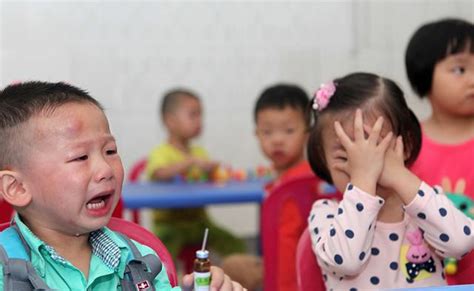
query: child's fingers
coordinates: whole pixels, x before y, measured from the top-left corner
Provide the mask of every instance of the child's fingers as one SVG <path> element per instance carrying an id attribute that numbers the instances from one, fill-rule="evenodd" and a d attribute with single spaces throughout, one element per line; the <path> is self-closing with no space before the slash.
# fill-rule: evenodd
<path id="1" fill-rule="evenodd" d="M 356 141 L 359 140 L 363 140 L 364 138 L 364 131 L 363 120 L 362 111 L 359 109 L 357 109 L 355 114 L 354 121 L 354 138 Z"/>
<path id="2" fill-rule="evenodd" d="M 344 148 L 348 148 L 352 143 L 351 139 L 348 137 L 341 125 L 339 121 L 335 121 L 334 126 L 336 134 L 339 139 L 341 143 Z"/>
<path id="3" fill-rule="evenodd" d="M 403 140 L 402 136 L 398 136 L 396 140 L 395 151 L 398 157 L 404 157 L 404 149 Z"/>
<path id="4" fill-rule="evenodd" d="M 389 132 L 382 140 L 379 144 L 378 146 L 384 151 L 386 151 L 389 147 L 391 145 L 393 133 L 391 132 Z"/>
<path id="5" fill-rule="evenodd" d="M 384 121 L 383 117 L 379 117 L 376 121 L 371 130 L 369 135 L 368 139 L 370 143 L 377 144 L 379 140 L 380 136 L 380 135 Z"/>
<path id="6" fill-rule="evenodd" d="M 192 274 L 188 274 L 184 276 L 182 282 L 182 290 L 185 291 L 192 291 L 193 289 L 194 278 Z"/>

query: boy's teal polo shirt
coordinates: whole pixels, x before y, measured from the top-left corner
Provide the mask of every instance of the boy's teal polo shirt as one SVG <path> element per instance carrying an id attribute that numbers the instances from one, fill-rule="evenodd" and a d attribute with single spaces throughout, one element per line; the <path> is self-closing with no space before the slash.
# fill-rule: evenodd
<path id="1" fill-rule="evenodd" d="M 93 291 L 114 290 L 121 290 L 120 284 L 130 251 L 127 245 L 119 236 L 109 229 L 105 227 L 97 231 L 91 233 L 89 238 L 93 251 L 90 263 L 89 278 L 86 279 L 81 271 L 57 254 L 53 248 L 46 244 L 30 231 L 17 215 L 15 221 L 24 237 L 31 249 L 31 256 L 32 264 L 40 276 L 50 288 L 60 290 L 89 290 Z M 164 266 L 153 282 L 156 290 L 182 290 L 178 287 L 172 288 L 171 286 Z M 157 255 L 152 249 L 137 242 L 133 241 L 142 255 L 152 254 Z M 3 270 L 0 264 L 0 290 L 3 290 Z"/>

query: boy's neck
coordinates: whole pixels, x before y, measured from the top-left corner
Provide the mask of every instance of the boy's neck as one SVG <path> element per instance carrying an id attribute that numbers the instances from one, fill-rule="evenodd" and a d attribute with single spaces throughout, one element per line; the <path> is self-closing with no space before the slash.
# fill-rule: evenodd
<path id="1" fill-rule="evenodd" d="M 276 174 L 277 178 L 279 178 L 287 172 L 293 168 L 298 165 L 305 160 L 304 154 L 302 154 L 302 156 L 298 159 L 297 159 L 286 167 L 284 168 L 278 168 L 274 167 Z"/>
<path id="2" fill-rule="evenodd" d="M 474 138 L 474 116 L 457 116 L 446 114 L 444 114 L 433 108 L 433 113 L 429 118 L 422 123 L 424 132 L 432 139 L 438 142 L 448 144 L 457 144 Z"/>
<path id="3" fill-rule="evenodd" d="M 179 136 L 170 134 L 168 138 L 168 143 L 172 145 L 178 149 L 184 152 L 189 152 L 189 146 L 190 142 L 189 139 L 183 138 Z"/>
<path id="4" fill-rule="evenodd" d="M 58 254 L 83 272 L 85 278 L 88 278 L 90 261 L 92 250 L 89 240 L 89 233 L 85 234 L 77 235 L 66 234 L 49 228 L 28 224 L 28 226 L 33 233 L 40 239 L 55 250 Z"/>

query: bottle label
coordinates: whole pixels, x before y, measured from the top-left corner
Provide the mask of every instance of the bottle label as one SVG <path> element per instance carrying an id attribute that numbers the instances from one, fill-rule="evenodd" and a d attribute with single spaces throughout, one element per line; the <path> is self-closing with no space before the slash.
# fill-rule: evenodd
<path id="1" fill-rule="evenodd" d="M 209 272 L 194 272 L 194 290 L 197 291 L 209 291 L 210 289 L 211 273 Z"/>

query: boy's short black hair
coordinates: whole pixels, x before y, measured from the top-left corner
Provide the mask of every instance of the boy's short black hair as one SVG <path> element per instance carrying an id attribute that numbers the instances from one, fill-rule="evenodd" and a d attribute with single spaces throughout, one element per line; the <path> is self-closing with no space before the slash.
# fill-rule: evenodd
<path id="1" fill-rule="evenodd" d="M 310 115 L 307 112 L 309 102 L 309 98 L 307 94 L 303 89 L 296 85 L 288 84 L 277 84 L 272 86 L 265 89 L 260 95 L 255 105 L 254 112 L 254 121 L 257 122 L 257 117 L 259 112 L 265 109 L 283 109 L 288 106 L 294 109 L 299 110 L 303 113 L 306 125 L 309 126 Z"/>
<path id="2" fill-rule="evenodd" d="M 467 21 L 459 19 L 444 19 L 437 21 L 425 24 L 418 29 L 411 38 L 406 49 L 405 59 L 406 71 L 411 85 L 413 89 L 421 99 L 429 94 L 432 86 L 432 80 L 435 66 L 440 61 L 450 55 L 462 52 L 469 49 L 472 54 L 474 51 L 474 25 Z"/>
<path id="3" fill-rule="evenodd" d="M 18 150 L 22 147 L 22 130 L 21 125 L 37 114 L 48 114 L 53 112 L 57 108 L 68 103 L 89 103 L 94 105 L 103 110 L 102 105 L 85 91 L 77 87 L 62 82 L 54 83 L 34 81 L 9 85 L 0 92 L 0 171 L 20 161 L 21 151 Z"/>
<path id="4" fill-rule="evenodd" d="M 310 131 L 307 148 L 308 160 L 314 173 L 330 183 L 333 183 L 326 160 L 322 137 L 322 132 L 325 127 L 332 127 L 333 125 L 325 124 L 321 122 L 324 116 L 346 112 L 351 112 L 359 108 L 366 112 L 373 112 L 383 115 L 385 120 L 391 124 L 392 130 L 395 136 L 402 136 L 405 152 L 407 156 L 405 164 L 410 165 L 415 161 L 419 153 L 421 146 L 421 127 L 414 113 L 409 109 L 402 91 L 396 83 L 389 79 L 368 73 L 353 73 L 341 78 L 334 80 L 336 87 L 335 93 L 332 96 L 326 108 L 321 111 L 312 110 L 314 113 L 314 121 Z"/>
<path id="5" fill-rule="evenodd" d="M 200 99 L 198 95 L 192 91 L 188 89 L 182 88 L 176 88 L 170 90 L 165 93 L 162 99 L 159 109 L 160 115 L 161 113 L 162 118 L 168 113 L 173 112 L 178 106 L 183 97 L 189 98 L 193 98 L 199 101 Z"/>

